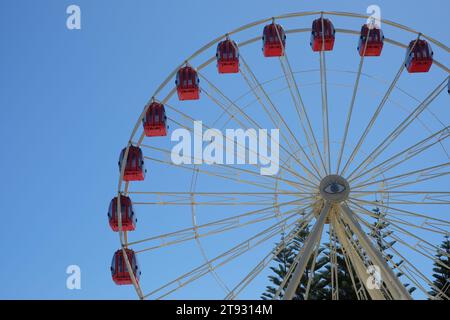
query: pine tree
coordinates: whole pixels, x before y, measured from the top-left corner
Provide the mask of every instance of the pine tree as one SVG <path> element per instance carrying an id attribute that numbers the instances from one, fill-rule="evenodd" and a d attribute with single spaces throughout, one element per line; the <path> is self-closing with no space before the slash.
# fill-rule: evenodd
<path id="1" fill-rule="evenodd" d="M 275 267 L 269 267 L 274 273 L 275 275 L 269 275 L 269 281 L 275 285 L 275 287 L 271 286 L 266 286 L 266 292 L 263 293 L 261 297 L 264 300 L 272 300 L 275 295 L 277 290 L 281 284 L 289 269 L 295 257 L 293 248 L 292 243 L 287 243 L 280 252 L 279 252 L 274 260 L 279 264 Z M 281 243 L 285 242 L 283 238 Z M 281 244 L 278 242 L 277 247 Z"/>
<path id="2" fill-rule="evenodd" d="M 310 231 L 308 226 L 298 234 L 280 253 L 275 260 L 279 264 L 275 267 L 270 268 L 276 274 L 269 276 L 269 279 L 276 287 L 267 286 L 266 292 L 262 294 L 261 299 L 272 299 L 287 273 L 308 236 Z M 338 298 L 342 300 L 355 300 L 359 298 L 356 291 L 364 288 L 350 262 L 344 257 L 342 246 L 337 238 L 332 238 L 333 244 L 337 247 L 332 251 L 336 252 L 336 257 Z M 311 284 L 308 299 L 317 300 L 332 300 L 331 262 L 330 245 L 326 243 L 321 246 L 314 269 L 316 270 Z M 389 222 L 385 220 L 385 215 L 378 207 L 372 210 L 376 216 L 376 221 L 372 224 L 372 229 L 369 235 L 374 238 L 380 251 L 387 261 L 391 261 L 394 257 L 386 251 L 394 245 L 396 241 L 387 242 L 386 238 L 390 236 L 392 232 L 388 230 Z M 312 262 L 312 257 L 308 264 L 295 295 L 293 300 L 303 300 L 305 296 L 309 272 Z M 405 286 L 411 294 L 416 288 L 411 287 L 406 282 Z M 395 265 L 394 271 L 404 262 L 399 260 Z M 398 271 L 396 276 L 401 277 L 402 273 Z M 448 270 L 442 270 L 446 272 L 448 282 Z M 450 250 L 450 243 L 447 249 Z M 367 293 L 365 296 L 370 299 Z"/>
<path id="3" fill-rule="evenodd" d="M 433 275 L 434 280 L 433 283 L 434 287 L 429 291 L 429 294 L 436 299 L 448 299 L 450 296 L 450 239 L 448 235 L 446 235 L 436 254 L 436 261 L 434 262 Z"/>
<path id="4" fill-rule="evenodd" d="M 307 227 L 299 231 L 292 241 L 286 243 L 284 248 L 280 251 L 275 260 L 277 266 L 270 267 L 274 274 L 269 276 L 269 281 L 275 286 L 267 286 L 266 291 L 260 296 L 264 300 L 271 300 L 274 296 L 293 263 L 298 253 L 301 249 L 310 232 L 309 225 Z M 319 299 L 325 294 L 321 293 L 324 289 L 320 282 L 322 282 L 319 274 L 315 273 L 315 275 L 311 282 L 308 299 Z M 295 300 L 304 300 L 308 281 L 308 276 L 312 262 L 312 257 L 305 270 L 305 274 L 304 274 L 293 298 Z M 321 269 L 326 262 L 322 258 L 318 258 L 315 264 L 315 270 Z M 318 257 L 321 255 L 321 248 L 318 252 Z M 299 225 L 295 227 L 299 230 L 302 227 Z M 280 294 L 283 295 L 286 286 Z"/>

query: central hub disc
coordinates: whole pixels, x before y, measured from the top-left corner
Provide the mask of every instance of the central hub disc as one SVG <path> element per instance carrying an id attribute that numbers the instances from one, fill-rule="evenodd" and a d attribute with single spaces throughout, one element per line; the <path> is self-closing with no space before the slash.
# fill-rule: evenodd
<path id="1" fill-rule="evenodd" d="M 338 175 L 328 175 L 322 179 L 319 186 L 320 194 L 324 200 L 329 201 L 335 203 L 341 202 L 347 200 L 350 192 L 350 188 L 349 184 L 346 179 Z"/>

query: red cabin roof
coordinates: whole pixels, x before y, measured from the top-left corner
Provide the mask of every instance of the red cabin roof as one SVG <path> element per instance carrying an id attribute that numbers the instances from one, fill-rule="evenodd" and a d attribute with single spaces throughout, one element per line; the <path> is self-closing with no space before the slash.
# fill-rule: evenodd
<path id="1" fill-rule="evenodd" d="M 264 27 L 262 40 L 263 42 L 263 52 L 265 57 L 276 57 L 283 56 L 286 43 L 286 36 L 284 31 L 281 25 L 277 24 L 273 23 L 269 24 Z"/>
<path id="2" fill-rule="evenodd" d="M 196 70 L 189 66 L 181 67 L 177 73 L 175 84 L 176 83 L 179 100 L 199 100 L 199 94 L 200 90 L 199 85 L 199 79 Z"/>
<path id="3" fill-rule="evenodd" d="M 332 23 L 329 19 L 323 18 L 319 18 L 313 21 L 312 26 L 311 39 L 310 44 L 313 51 L 330 51 L 333 49 L 335 40 L 335 31 L 334 27 Z M 324 32 L 321 31 L 323 27 Z"/>
<path id="4" fill-rule="evenodd" d="M 131 200 L 129 197 L 121 195 L 120 199 L 121 213 L 121 217 L 122 231 L 134 231 L 136 226 L 137 220 L 135 213 L 133 209 Z M 114 197 L 111 201 L 109 207 L 108 214 L 109 224 L 112 230 L 116 232 L 119 231 L 119 216 L 117 211 L 118 201 L 118 197 Z"/>
<path id="5" fill-rule="evenodd" d="M 433 62 L 433 52 L 430 46 L 426 40 L 422 40 L 418 39 L 420 40 L 415 40 L 411 41 L 407 49 L 407 53 L 405 67 L 409 73 L 428 72 Z"/>
<path id="6" fill-rule="evenodd" d="M 124 258 L 123 251 L 120 249 L 115 252 L 112 260 L 111 267 L 111 272 L 113 281 L 118 285 L 127 285 L 132 284 L 132 280 L 129 272 Z M 129 249 L 125 249 L 126 254 L 130 263 L 134 277 L 138 283 L 141 273 L 137 260 L 136 256 L 133 250 Z"/>
<path id="7" fill-rule="evenodd" d="M 227 39 L 222 41 L 218 44 L 216 53 L 217 63 L 219 73 L 239 73 L 239 53 L 238 48 L 235 42 L 231 40 Z"/>
<path id="8" fill-rule="evenodd" d="M 383 47 L 384 41 L 384 36 L 382 30 L 375 27 L 369 29 L 368 24 L 364 24 L 361 29 L 359 41 L 358 46 L 358 51 L 361 56 L 380 56 Z M 366 45 L 367 42 L 367 47 Z"/>
<path id="9" fill-rule="evenodd" d="M 167 118 L 165 114 L 165 110 L 164 105 L 156 102 L 152 102 L 149 107 L 148 107 L 143 119 L 144 132 L 147 137 L 162 136 L 167 136 L 167 126 L 166 124 Z"/>
<path id="10" fill-rule="evenodd" d="M 139 181 L 144 180 L 146 171 L 145 169 L 143 155 L 142 150 L 138 147 L 130 145 L 127 160 L 124 172 L 123 181 Z M 125 154 L 126 148 L 124 148 L 121 152 L 119 159 L 119 170 L 121 170 L 122 164 L 123 159 Z"/>

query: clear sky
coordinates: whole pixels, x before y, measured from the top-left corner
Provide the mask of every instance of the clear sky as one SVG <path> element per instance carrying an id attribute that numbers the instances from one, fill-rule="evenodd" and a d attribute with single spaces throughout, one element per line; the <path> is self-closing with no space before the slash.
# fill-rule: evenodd
<path id="1" fill-rule="evenodd" d="M 347 11 L 365 14 L 367 5 L 379 4 L 383 17 L 414 28 L 449 45 L 448 20 L 449 2 L 444 0 L 412 1 L 331 1 L 269 0 L 247 1 L 197 1 L 39 0 L 1 0 L 0 5 L 0 104 L 1 108 L 0 131 L 2 146 L 0 165 L 3 169 L 0 208 L 3 220 L 0 244 L 3 253 L 0 271 L 0 298 L 111 299 L 136 297 L 132 288 L 118 288 L 112 283 L 109 268 L 112 254 L 119 245 L 118 238 L 109 228 L 106 217 L 107 206 L 117 190 L 117 160 L 120 150 L 126 143 L 142 108 L 163 79 L 190 54 L 210 40 L 248 22 L 284 13 L 314 10 Z M 193 245 L 190 252 L 146 259 L 141 263 L 146 283 L 189 259 L 190 255 L 200 256 Z M 82 273 L 82 290 L 66 290 L 66 267 L 72 264 L 80 265 Z M 66 7 L 71 4 L 80 5 L 82 30 L 67 30 L 66 25 Z M 371 70 L 386 80 L 392 79 L 400 63 L 388 61 Z M 357 70 L 356 54 L 350 62 L 346 51 L 337 50 L 330 63 L 348 65 L 348 69 Z M 176 174 L 166 170 L 163 183 L 177 186 L 176 190 L 188 190 L 188 182 L 178 180 Z M 408 89 L 423 98 L 428 91 L 406 83 Z M 150 222 L 156 225 L 162 221 L 162 212 L 154 211 Z M 260 286 L 244 296 L 257 298 L 265 283 Z M 216 289 L 211 289 L 211 297 L 221 297 Z M 449 67 L 448 56 L 438 58 Z M 197 297 L 196 292 L 185 291 L 187 296 Z M 318 68 L 318 64 L 301 67 L 305 69 Z M 301 26 L 309 27 L 310 21 L 306 18 Z M 346 21 L 340 18 L 340 28 Z M 163 214 L 172 214 L 168 208 Z M 352 77 L 345 81 L 352 84 Z M 403 42 L 411 40 L 403 36 Z M 448 109 L 443 115 L 449 117 Z M 432 84 L 442 80 L 436 78 Z M 403 57 L 403 51 L 396 52 Z"/>

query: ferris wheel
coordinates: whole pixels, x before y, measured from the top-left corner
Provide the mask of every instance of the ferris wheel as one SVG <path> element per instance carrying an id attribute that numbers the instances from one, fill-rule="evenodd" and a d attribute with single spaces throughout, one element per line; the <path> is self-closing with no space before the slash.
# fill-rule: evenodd
<path id="1" fill-rule="evenodd" d="M 292 299 L 299 284 L 306 277 L 309 291 L 321 245 L 329 245 L 332 276 L 332 298 L 339 299 L 336 253 L 339 249 L 351 274 L 358 299 L 412 299 L 402 282 L 406 281 L 416 287 L 420 298 L 428 298 L 430 288 L 440 291 L 435 299 L 449 299 L 444 290 L 433 288 L 430 270 L 442 239 L 450 233 L 449 128 L 449 69 L 443 61 L 448 61 L 449 48 L 431 37 L 389 20 L 370 21 L 368 16 L 354 13 L 317 11 L 286 14 L 249 23 L 212 40 L 178 65 L 159 86 L 143 109 L 119 158 L 119 178 L 117 194 L 111 202 L 108 214 L 110 226 L 119 235 L 120 247 L 113 256 L 111 271 L 114 282 L 120 285 L 132 285 L 140 299 L 189 298 L 212 298 L 239 299 L 248 290 L 263 290 L 262 279 L 266 279 L 275 258 L 302 230 L 308 229 L 308 235 L 276 292 L 274 299 Z M 201 119 L 203 128 L 279 128 L 279 171 L 273 175 L 260 175 L 263 164 L 173 163 L 170 156 L 173 143 L 169 137 L 172 130 L 182 128 L 194 134 L 193 122 Z M 377 237 L 375 228 L 380 219 L 388 226 L 384 237 Z M 375 268 L 381 280 L 377 286 L 370 286 Z M 183 293 L 190 286 L 207 289 Z M 388 255 L 380 249 L 380 243 L 387 247 Z M 399 264 L 392 256 L 402 260 Z"/>

